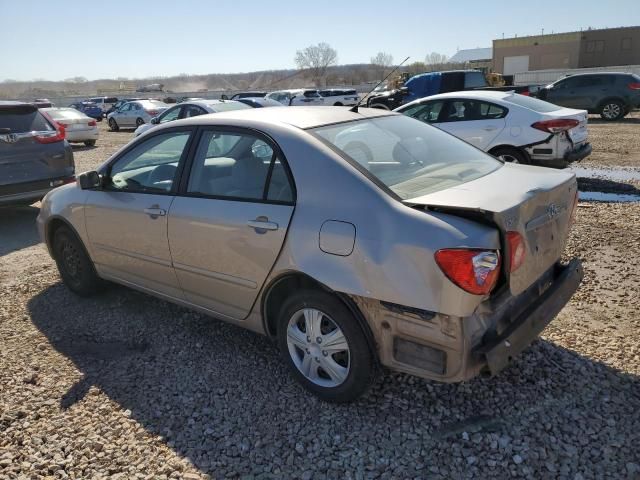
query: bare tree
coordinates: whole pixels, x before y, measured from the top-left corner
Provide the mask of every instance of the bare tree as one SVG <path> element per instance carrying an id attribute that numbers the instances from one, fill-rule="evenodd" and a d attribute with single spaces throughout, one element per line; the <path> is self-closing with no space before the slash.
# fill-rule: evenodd
<path id="1" fill-rule="evenodd" d="M 316 45 L 312 45 L 296 52 L 295 62 L 299 69 L 308 69 L 316 85 L 320 86 L 328 68 L 333 65 L 337 64 L 337 51 L 324 41 Z"/>
<path id="2" fill-rule="evenodd" d="M 390 67 L 393 63 L 393 57 L 391 54 L 384 52 L 378 52 L 375 56 L 371 58 L 371 64 L 377 68 L 378 66 L 377 71 L 381 72 L 379 74 L 380 79 L 384 78 L 386 68 Z"/>
<path id="3" fill-rule="evenodd" d="M 432 70 L 436 70 L 444 65 L 448 62 L 448 58 L 446 55 L 435 52 L 430 52 L 432 53 L 427 54 L 425 58 L 425 64 L 431 67 Z"/>

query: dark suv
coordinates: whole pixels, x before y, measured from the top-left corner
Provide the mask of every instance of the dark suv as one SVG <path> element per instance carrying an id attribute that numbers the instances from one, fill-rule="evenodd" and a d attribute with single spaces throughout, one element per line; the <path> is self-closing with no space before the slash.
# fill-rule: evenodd
<path id="1" fill-rule="evenodd" d="M 587 74 L 576 74 L 561 79 L 539 90 L 538 98 L 565 107 L 587 110 L 591 113 L 597 113 L 605 120 L 610 121 L 619 120 L 629 113 L 632 109 L 640 107 L 640 77 L 634 74 L 624 73 L 591 73 Z"/>
<path id="2" fill-rule="evenodd" d="M 65 139 L 65 130 L 47 118 L 32 104 L 17 102 L 0 101 L 0 205 L 30 204 L 41 199 L 48 191 L 60 185 L 75 181 L 75 169 L 72 149 Z"/>

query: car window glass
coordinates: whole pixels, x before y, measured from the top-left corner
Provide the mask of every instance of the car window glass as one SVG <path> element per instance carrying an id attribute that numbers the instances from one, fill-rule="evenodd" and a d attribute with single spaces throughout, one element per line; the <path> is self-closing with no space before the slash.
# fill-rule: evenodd
<path id="1" fill-rule="evenodd" d="M 140 143 L 117 160 L 111 167 L 107 188 L 114 190 L 147 193 L 161 193 L 170 191 L 176 176 L 178 164 L 191 132 L 181 131 L 167 133 L 154 136 Z"/>
<path id="2" fill-rule="evenodd" d="M 266 184 L 271 164 L 276 158 L 272 147 L 264 141 L 252 135 L 210 131 L 204 131 L 197 149 L 187 188 L 188 193 L 257 201 L 264 199 Z M 272 174 L 267 197 L 271 200 L 291 201 L 291 192 L 284 169 L 280 163 L 278 173 Z"/>
<path id="3" fill-rule="evenodd" d="M 169 110 L 165 113 L 160 116 L 159 122 L 160 124 L 176 120 L 179 118 L 181 107 L 176 107 L 174 108 Z"/>
<path id="4" fill-rule="evenodd" d="M 504 108 L 494 104 L 485 102 L 479 102 L 480 106 L 480 114 L 482 119 L 495 119 L 502 118 L 506 116 L 507 110 Z"/>
<path id="5" fill-rule="evenodd" d="M 54 129 L 39 111 L 35 110 L 30 106 L 15 106 L 17 107 L 3 108 L 0 112 L 0 128 L 9 129 L 9 133 L 23 133 L 33 131 L 53 131 Z"/>
<path id="6" fill-rule="evenodd" d="M 404 114 L 417 119 L 424 122 L 432 123 L 437 121 L 444 102 L 442 101 L 435 101 L 433 102 L 428 102 L 424 104 L 414 106 L 409 108 L 403 112 Z"/>
<path id="7" fill-rule="evenodd" d="M 129 111 L 131 107 L 131 103 L 130 105 L 129 103 L 122 106 L 119 111 L 124 112 Z"/>
<path id="8" fill-rule="evenodd" d="M 188 118 L 201 115 L 207 113 L 201 108 L 196 106 L 191 105 L 184 107 L 183 119 L 184 118 Z"/>
<path id="9" fill-rule="evenodd" d="M 443 115 L 442 120 L 444 122 L 469 121 L 482 119 L 480 108 L 480 102 L 469 100 L 454 100 L 447 102 Z"/>

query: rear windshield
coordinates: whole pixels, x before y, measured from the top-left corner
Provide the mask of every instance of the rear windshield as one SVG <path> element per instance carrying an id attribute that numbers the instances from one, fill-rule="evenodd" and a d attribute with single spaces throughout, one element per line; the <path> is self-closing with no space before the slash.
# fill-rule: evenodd
<path id="1" fill-rule="evenodd" d="M 403 200 L 410 199 L 456 186 L 489 174 L 502 166 L 501 162 L 470 145 L 436 128 L 406 116 L 393 115 L 384 117 L 319 127 L 309 130 L 339 151 L 345 159 L 362 171 L 384 185 Z"/>
<path id="2" fill-rule="evenodd" d="M 0 133 L 21 133 L 33 131 L 53 131 L 53 128 L 40 112 L 31 107 L 19 107 L 0 108 Z"/>
<path id="3" fill-rule="evenodd" d="M 513 94 L 503 99 L 506 102 L 514 104 L 537 112 L 542 113 L 550 112 L 560 110 L 562 107 L 552 104 L 548 102 L 527 96 L 518 94 Z"/>
<path id="4" fill-rule="evenodd" d="M 55 120 L 68 119 L 74 119 L 85 118 L 87 116 L 77 110 L 69 108 L 70 109 L 46 109 L 45 111 L 49 116 Z"/>
<path id="5" fill-rule="evenodd" d="M 308 91 L 304 91 L 304 96 L 308 98 L 315 98 L 320 97 L 319 93 L 317 91 L 313 90 L 306 90 Z"/>

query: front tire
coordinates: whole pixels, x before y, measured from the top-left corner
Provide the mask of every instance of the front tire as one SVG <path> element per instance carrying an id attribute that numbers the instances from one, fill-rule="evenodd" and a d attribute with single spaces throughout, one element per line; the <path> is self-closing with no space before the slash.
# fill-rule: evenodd
<path id="1" fill-rule="evenodd" d="M 140 127 L 141 125 L 145 124 L 144 120 L 141 118 L 137 118 L 136 121 L 136 127 Z"/>
<path id="2" fill-rule="evenodd" d="M 621 119 L 625 116 L 625 107 L 623 103 L 615 100 L 605 102 L 601 107 L 600 112 L 601 118 L 606 121 L 615 121 Z"/>
<path id="3" fill-rule="evenodd" d="M 344 105 L 340 102 L 336 102 L 335 104 L 334 102 L 334 106 L 342 106 Z"/>
<path id="4" fill-rule="evenodd" d="M 61 276 L 66 286 L 75 293 L 81 296 L 89 296 L 94 294 L 101 290 L 103 286 L 103 281 L 98 277 L 93 264 L 86 251 L 82 243 L 71 229 L 65 226 L 61 226 L 55 232 L 53 242 L 53 248 L 54 258 Z"/>
<path id="5" fill-rule="evenodd" d="M 110 130 L 115 132 L 119 131 L 119 127 L 115 119 L 114 118 L 110 118 L 108 121 L 108 123 Z"/>
<path id="6" fill-rule="evenodd" d="M 353 401 L 365 393 L 374 380 L 375 372 L 374 358 L 361 327 L 350 311 L 338 298 L 325 292 L 310 290 L 303 290 L 290 297 L 282 306 L 278 320 L 278 341 L 282 358 L 289 367 L 293 375 L 303 387 L 325 401 L 340 403 Z"/>
<path id="7" fill-rule="evenodd" d="M 525 153 L 518 149 L 506 147 L 502 147 L 497 149 L 492 152 L 492 155 L 508 163 L 525 164 L 531 163 Z"/>

